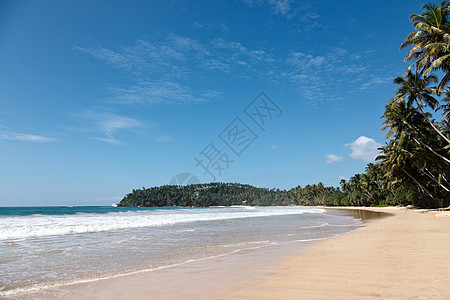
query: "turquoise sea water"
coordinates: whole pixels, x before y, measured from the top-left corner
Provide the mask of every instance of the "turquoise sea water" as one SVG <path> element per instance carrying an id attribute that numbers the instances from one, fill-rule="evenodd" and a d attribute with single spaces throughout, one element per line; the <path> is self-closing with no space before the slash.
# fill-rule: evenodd
<path id="1" fill-rule="evenodd" d="M 91 281 L 133 272 L 152 270 L 172 265 L 234 253 L 244 250 L 288 243 L 302 243 L 330 237 L 350 231 L 361 225 L 361 221 L 350 217 L 331 215 L 322 209 L 293 207 L 232 207 L 186 208 L 179 207 L 161 208 L 77 207 L 24 207 L 20 208 L 0 208 L 0 296 L 7 296 L 54 286 L 61 286 L 83 281 Z"/>

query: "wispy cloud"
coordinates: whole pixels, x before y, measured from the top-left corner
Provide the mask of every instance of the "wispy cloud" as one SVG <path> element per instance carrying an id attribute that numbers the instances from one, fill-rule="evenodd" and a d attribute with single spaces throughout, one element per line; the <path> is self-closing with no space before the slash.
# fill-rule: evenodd
<path id="1" fill-rule="evenodd" d="M 231 33 L 231 29 L 227 26 L 225 22 L 212 22 L 202 23 L 194 22 L 192 26 L 193 28 L 201 30 L 208 30 L 208 31 L 220 34 L 222 36 L 226 36 L 230 34 Z"/>
<path id="2" fill-rule="evenodd" d="M 240 43 L 226 40 L 221 38 L 201 42 L 192 38 L 174 34 L 170 34 L 160 40 L 152 42 L 139 39 L 133 46 L 123 46 L 110 49 L 104 47 L 98 48 L 75 47 L 80 51 L 105 62 L 113 67 L 125 70 L 130 76 L 132 83 L 126 86 L 115 86 L 111 88 L 113 103 L 133 104 L 166 103 L 181 103 L 206 102 L 219 95 L 217 90 L 211 89 L 209 72 L 224 74 L 236 72 L 237 76 L 244 77 L 246 72 L 255 72 L 256 67 L 275 62 L 274 56 L 263 49 L 249 49 Z"/>
<path id="3" fill-rule="evenodd" d="M 155 139 L 156 142 L 172 142 L 173 140 L 173 138 L 169 136 L 163 135 Z"/>
<path id="4" fill-rule="evenodd" d="M 133 118 L 128 117 L 119 115 L 109 112 L 101 112 L 90 110 L 86 110 L 80 113 L 80 117 L 88 122 L 94 132 L 99 132 L 103 135 L 91 138 L 113 144 L 121 144 L 117 137 L 120 131 L 128 130 L 133 128 L 140 127 L 141 123 L 137 120 Z"/>
<path id="5" fill-rule="evenodd" d="M 54 138 L 26 133 L 22 133 L 10 131 L 2 130 L 0 132 L 0 139 L 5 140 L 21 141 L 26 142 L 38 142 L 43 143 L 55 141 L 57 140 Z"/>
<path id="6" fill-rule="evenodd" d="M 243 0 L 244 4 L 245 3 L 251 7 L 259 5 L 263 5 L 269 7 L 275 14 L 286 15 L 291 9 L 291 3 L 295 1 L 289 0 Z"/>
<path id="7" fill-rule="evenodd" d="M 359 89 L 361 90 L 365 90 L 384 84 L 391 82 L 392 82 L 392 78 L 395 78 L 392 76 L 377 76 L 372 74 L 367 78 L 365 80 L 360 86 Z"/>
<path id="8" fill-rule="evenodd" d="M 344 158 L 342 156 L 338 156 L 334 154 L 327 154 L 325 157 L 325 162 L 328 164 L 340 162 L 342 162 Z"/>
<path id="9" fill-rule="evenodd" d="M 134 45 L 114 47 L 114 49 L 77 47 L 78 50 L 103 61 L 115 68 L 122 69 L 130 75 L 131 83 L 124 85 L 116 85 L 110 88 L 110 102 L 117 104 L 132 104 L 203 103 L 218 97 L 220 93 L 214 84 L 214 79 L 223 76 L 246 79 L 258 77 L 270 82 L 285 86 L 298 92 L 305 105 L 313 108 L 328 103 L 344 101 L 342 94 L 356 93 L 385 84 L 391 77 L 382 72 L 376 72 L 370 59 L 373 54 L 367 51 L 354 53 L 343 47 L 332 47 L 320 53 L 310 53 L 295 50 L 284 54 L 273 49 L 251 49 L 241 42 L 229 40 L 223 37 L 200 41 L 190 37 L 177 35 L 172 33 L 156 41 L 138 40 Z M 282 8 L 284 4 L 283 0 L 279 4 L 264 2 L 268 5 L 277 5 Z M 262 5 L 257 0 L 252 5 Z"/>
<path id="10" fill-rule="evenodd" d="M 380 79 L 367 82 L 368 70 L 368 54 L 362 53 L 352 53 L 347 49 L 340 47 L 331 47 L 328 51 L 322 54 L 313 54 L 296 51 L 289 54 L 284 61 L 287 71 L 279 74 L 280 79 L 284 78 L 294 86 L 298 91 L 307 105 L 313 106 L 343 100 L 342 95 L 345 90 L 346 94 L 355 92 L 361 89 L 364 83 L 365 88 L 372 88 L 383 82 Z"/>
<path id="11" fill-rule="evenodd" d="M 292 25 L 297 27 L 297 31 L 310 32 L 314 29 L 321 28 L 320 15 L 315 11 L 315 7 L 314 3 L 309 3 L 305 1 L 287 0 L 241 0 L 250 7 L 265 7 L 268 9 L 276 16 L 285 18 L 291 21 Z"/>
<path id="12" fill-rule="evenodd" d="M 215 97 L 217 93 L 213 91 L 209 91 L 205 90 L 199 93 L 194 92 L 191 88 L 173 81 L 139 81 L 133 85 L 126 87 L 111 87 L 112 98 L 111 102 L 123 104 L 138 104 L 161 103 L 177 103 L 200 102 L 206 102 Z"/>
<path id="13" fill-rule="evenodd" d="M 291 9 L 290 0 L 270 0 L 268 1 L 271 6 L 273 10 L 276 14 L 286 15 L 290 10 Z"/>
<path id="14" fill-rule="evenodd" d="M 219 38 L 204 42 L 200 42 L 189 37 L 180 36 L 175 34 L 170 34 L 161 40 L 153 42 L 143 40 L 139 40 L 132 46 L 123 46 L 116 49 L 75 47 L 80 51 L 102 60 L 113 66 L 128 69 L 135 75 L 141 77 L 143 76 L 148 78 L 156 75 L 160 78 L 179 78 L 192 73 L 192 68 L 211 69 L 228 72 L 233 68 L 237 68 L 240 66 L 239 61 L 246 64 L 268 62 L 274 62 L 273 56 L 263 49 L 249 49 L 239 42 L 226 40 L 223 38 Z"/>
<path id="15" fill-rule="evenodd" d="M 109 49 L 103 48 L 97 48 L 99 49 L 92 48 L 88 48 L 76 47 L 76 49 L 80 51 L 91 55 L 96 58 L 103 60 L 115 67 L 126 68 L 131 67 L 131 63 L 126 56 L 120 54 Z"/>
<path id="16" fill-rule="evenodd" d="M 255 71 L 257 67 L 262 67 L 268 64 L 272 65 L 276 60 L 272 54 L 263 49 L 250 49 L 243 45 L 242 43 L 234 41 L 229 41 L 222 38 L 211 40 L 210 46 L 211 51 L 214 55 L 214 59 L 220 61 L 222 65 L 227 66 L 227 69 L 222 69 L 229 72 L 233 70 L 240 72 Z"/>
<path id="17" fill-rule="evenodd" d="M 147 119 L 145 123 L 135 118 L 119 114 L 116 113 L 110 110 L 100 109 L 88 109 L 72 114 L 77 118 L 81 125 L 81 126 L 72 130 L 82 132 L 90 137 L 87 138 L 113 144 L 123 144 L 131 134 L 141 136 L 159 143 L 164 142 L 172 142 L 173 138 L 168 133 L 161 129 L 159 125 Z"/>
<path id="18" fill-rule="evenodd" d="M 114 67 L 121 68 L 128 70 L 130 74 L 137 77 L 150 73 L 148 72 L 157 73 L 164 75 L 170 73 L 174 73 L 179 70 L 175 62 L 180 61 L 184 59 L 184 54 L 178 51 L 174 45 L 169 45 L 169 42 L 156 44 L 152 44 L 147 41 L 139 40 L 132 46 L 125 46 L 117 47 L 117 49 L 95 48 L 75 47 L 81 52 L 89 54 L 95 58 L 103 61 Z"/>
<path id="19" fill-rule="evenodd" d="M 350 157 L 356 160 L 360 160 L 366 162 L 374 162 L 376 157 L 380 154 L 378 148 L 381 147 L 381 144 L 376 142 L 374 139 L 363 136 L 360 136 L 354 141 L 345 145 L 346 147 L 350 147 L 351 151 Z"/>

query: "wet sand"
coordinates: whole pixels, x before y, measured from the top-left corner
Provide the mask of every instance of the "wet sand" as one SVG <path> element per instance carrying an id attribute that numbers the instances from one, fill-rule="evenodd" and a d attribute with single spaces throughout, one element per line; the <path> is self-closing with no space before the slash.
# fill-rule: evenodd
<path id="1" fill-rule="evenodd" d="M 47 290 L 35 294 L 21 295 L 20 299 L 184 299 L 449 299 L 450 265 L 448 258 L 450 251 L 450 214 L 425 211 L 417 211 L 400 208 L 377 208 L 369 210 L 393 214 L 393 216 L 369 221 L 366 227 L 362 227 L 351 233 L 317 242 L 302 244 L 294 244 L 243 251 L 232 255 L 185 264 L 152 272 L 142 273 L 88 283 Z M 354 214 L 361 215 L 361 211 L 355 210 Z M 329 210 L 339 214 L 344 212 Z"/>
<path id="2" fill-rule="evenodd" d="M 376 211 L 392 213 L 394 216 L 370 222 L 369 226 L 361 228 L 350 234 L 344 235 L 315 244 L 305 250 L 301 250 L 295 255 L 282 260 L 274 266 L 270 273 L 261 274 L 258 279 L 249 283 L 250 287 L 237 292 L 233 297 L 237 299 L 450 299 L 450 262 L 448 258 L 450 253 L 450 214 L 398 208 L 375 208 Z"/>

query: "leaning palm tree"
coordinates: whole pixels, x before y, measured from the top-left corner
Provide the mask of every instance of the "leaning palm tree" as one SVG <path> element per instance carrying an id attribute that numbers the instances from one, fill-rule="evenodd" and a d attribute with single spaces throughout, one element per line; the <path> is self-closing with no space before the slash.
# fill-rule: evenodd
<path id="1" fill-rule="evenodd" d="M 450 191 L 450 185 L 447 177 L 450 171 L 450 159 L 445 157 L 447 153 L 443 146 L 445 142 L 441 139 L 437 139 L 433 138 L 432 131 L 417 108 L 410 106 L 403 100 L 386 106 L 383 124 L 382 131 L 387 130 L 386 138 L 391 140 L 388 147 L 382 148 L 384 155 L 377 158 L 384 167 L 390 178 L 395 180 L 394 184 L 399 180 L 408 182 L 412 180 L 411 184 L 417 188 L 417 192 L 427 198 L 431 199 L 433 203 L 438 203 L 447 196 Z"/>
<path id="2" fill-rule="evenodd" d="M 396 91 L 395 96 L 388 103 L 391 105 L 399 101 L 405 101 L 409 107 L 415 103 L 422 114 L 424 118 L 437 133 L 450 145 L 450 140 L 439 130 L 436 127 L 422 108 L 426 103 L 431 109 L 436 109 L 439 102 L 432 96 L 436 93 L 436 89 L 432 87 L 427 87 L 432 83 L 437 83 L 438 79 L 435 75 L 429 75 L 421 77 L 419 73 L 408 71 L 405 76 L 400 76 L 394 79 L 394 83 L 401 86 Z"/>
<path id="3" fill-rule="evenodd" d="M 388 187 L 392 188 L 401 185 L 405 185 L 412 189 L 423 199 L 420 205 L 427 207 L 439 206 L 443 201 L 437 194 L 441 195 L 441 193 L 437 193 L 433 186 L 430 186 L 424 175 L 420 173 L 420 171 L 417 166 L 417 152 L 415 148 L 411 143 L 407 145 L 400 146 L 398 140 L 392 139 L 384 146 L 380 148 L 382 154 L 377 157 L 378 162 L 384 169 L 386 171 L 385 178 Z"/>
<path id="4" fill-rule="evenodd" d="M 445 153 L 441 154 L 434 150 L 433 147 L 437 149 L 443 148 L 442 145 L 429 145 L 427 140 L 430 132 L 425 129 L 426 124 L 422 114 L 418 112 L 418 109 L 407 105 L 405 101 L 401 100 L 386 106 L 383 116 L 386 119 L 383 121 L 381 131 L 388 130 L 386 137 L 387 139 L 394 138 L 398 141 L 399 146 L 403 146 L 406 142 L 413 141 L 418 145 L 422 146 L 438 157 L 440 159 L 450 165 L 450 159 L 444 156 Z M 431 114 L 425 113 L 427 119 Z"/>
<path id="5" fill-rule="evenodd" d="M 409 167 L 414 166 L 414 170 L 421 176 L 425 176 L 425 182 L 421 182 L 425 186 L 432 185 L 439 189 L 448 193 L 450 190 L 450 186 L 447 179 L 450 169 L 450 159 L 445 156 L 447 152 L 443 147 L 443 140 L 432 139 L 431 130 L 416 108 L 407 106 L 405 102 L 401 101 L 387 106 L 383 116 L 385 120 L 383 123 L 382 131 L 387 129 L 386 139 L 392 138 L 395 142 L 395 146 L 407 151 L 413 155 Z"/>
<path id="6" fill-rule="evenodd" d="M 385 119 L 382 123 L 381 131 L 387 130 L 386 139 L 394 138 L 399 141 L 399 145 L 401 146 L 407 141 L 412 139 L 412 134 L 420 128 L 424 121 L 423 116 L 419 113 L 417 108 L 407 105 L 405 101 L 401 100 L 398 100 L 394 103 L 388 104 L 385 108 L 385 112 L 382 117 Z"/>
<path id="7" fill-rule="evenodd" d="M 449 53 L 441 47 L 429 47 L 430 44 L 445 44 L 450 42 L 449 5 L 449 0 L 445 0 L 440 4 L 436 4 L 430 3 L 426 4 L 422 7 L 423 11 L 421 14 L 413 14 L 410 16 L 410 20 L 413 24 L 414 31 L 407 36 L 401 46 L 401 49 L 408 46 L 412 47 L 404 61 L 415 60 L 415 62 L 408 67 L 407 71 L 412 69 L 413 65 L 419 70 L 425 70 L 429 68 L 437 58 Z"/>

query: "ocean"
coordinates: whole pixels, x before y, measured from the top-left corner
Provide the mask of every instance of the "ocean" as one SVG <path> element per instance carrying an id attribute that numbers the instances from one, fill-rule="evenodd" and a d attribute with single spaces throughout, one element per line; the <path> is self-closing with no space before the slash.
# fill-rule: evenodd
<path id="1" fill-rule="evenodd" d="M 362 224 L 361 220 L 348 216 L 328 213 L 325 209 L 297 207 L 226 207 L 192 208 L 173 207 L 165 208 L 97 207 L 6 207 L 0 209 L 0 297 L 35 291 L 42 289 L 98 280 L 130 273 L 143 272 L 215 257 L 229 255 L 240 251 L 289 243 L 304 243 L 327 238 L 352 231 Z"/>

